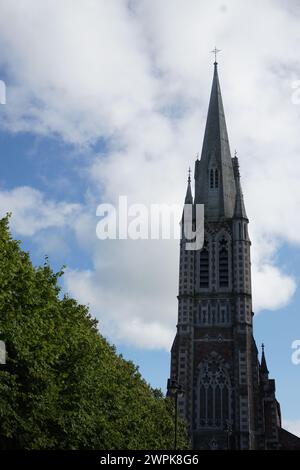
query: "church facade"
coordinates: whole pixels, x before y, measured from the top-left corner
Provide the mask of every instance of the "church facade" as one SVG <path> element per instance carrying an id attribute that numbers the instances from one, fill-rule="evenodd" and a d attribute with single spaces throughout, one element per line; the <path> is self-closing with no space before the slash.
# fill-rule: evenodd
<path id="1" fill-rule="evenodd" d="M 184 236 L 180 242 L 180 254 L 177 333 L 171 351 L 171 371 L 170 378 L 182 391 L 178 396 L 178 412 L 187 422 L 194 449 L 265 449 L 300 448 L 300 439 L 282 429 L 280 407 L 275 395 L 275 381 L 270 377 L 263 347 L 261 359 L 253 336 L 250 245 L 248 229 L 249 220 L 246 213 L 240 181 L 238 156 L 231 157 L 230 149 L 219 81 L 217 62 L 215 62 L 213 80 L 201 157 L 195 161 L 195 195 L 192 195 L 191 181 L 189 176 L 185 204 L 204 204 L 204 244 L 202 249 L 197 251 L 186 250 Z"/>

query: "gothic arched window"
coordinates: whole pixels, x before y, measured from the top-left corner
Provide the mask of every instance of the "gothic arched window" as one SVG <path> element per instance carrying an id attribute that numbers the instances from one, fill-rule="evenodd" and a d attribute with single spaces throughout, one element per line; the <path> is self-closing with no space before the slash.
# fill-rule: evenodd
<path id="1" fill-rule="evenodd" d="M 218 188 L 219 184 L 219 176 L 218 169 L 215 169 L 215 188 Z"/>
<path id="2" fill-rule="evenodd" d="M 210 171 L 210 188 L 213 189 L 214 187 L 214 171 L 212 168 Z"/>
<path id="3" fill-rule="evenodd" d="M 228 287 L 229 285 L 229 262 L 228 247 L 228 243 L 227 241 L 224 237 L 220 240 L 219 245 L 219 286 L 222 287 Z"/>
<path id="4" fill-rule="evenodd" d="M 198 427 L 212 427 L 225 429 L 231 419 L 231 386 L 229 376 L 221 359 L 214 352 L 212 357 L 202 363 L 199 374 L 198 383 L 198 397 L 199 401 L 198 406 Z"/>
<path id="5" fill-rule="evenodd" d="M 217 168 L 214 167 L 210 169 L 209 173 L 210 189 L 217 189 L 219 186 L 219 172 Z"/>
<path id="6" fill-rule="evenodd" d="M 200 288 L 208 288 L 209 286 L 209 258 L 208 243 L 207 241 L 208 240 L 204 241 L 204 245 L 200 253 Z"/>

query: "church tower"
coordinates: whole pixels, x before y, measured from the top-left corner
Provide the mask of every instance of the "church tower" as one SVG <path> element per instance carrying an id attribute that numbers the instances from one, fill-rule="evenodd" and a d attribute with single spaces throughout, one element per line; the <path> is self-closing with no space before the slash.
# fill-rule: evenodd
<path id="1" fill-rule="evenodd" d="M 250 249 L 251 245 L 248 232 L 248 219 L 245 208 L 240 180 L 239 162 L 236 153 L 232 159 L 229 143 L 218 74 L 218 65 L 215 61 L 212 86 L 201 157 L 195 161 L 195 193 L 193 198 L 190 178 L 189 176 L 185 204 L 204 204 L 204 244 L 202 249 L 197 251 L 186 250 L 184 236 L 180 242 L 180 254 L 177 333 L 171 351 L 171 380 L 182 388 L 183 394 L 178 394 L 178 412 L 187 421 L 194 449 L 265 449 L 280 448 L 279 431 L 281 427 L 279 405 L 275 397 L 275 382 L 269 378 L 264 351 L 261 364 L 253 335 Z"/>

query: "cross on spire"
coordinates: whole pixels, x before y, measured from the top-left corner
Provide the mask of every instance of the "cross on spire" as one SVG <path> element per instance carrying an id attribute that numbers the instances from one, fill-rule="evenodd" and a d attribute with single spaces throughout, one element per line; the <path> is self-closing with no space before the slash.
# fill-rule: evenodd
<path id="1" fill-rule="evenodd" d="M 191 183 L 191 169 L 189 166 L 188 173 L 188 183 Z"/>
<path id="2" fill-rule="evenodd" d="M 222 51 L 220 50 L 215 47 L 211 52 L 212 53 L 215 55 L 215 62 L 213 63 L 217 64 L 217 54 Z"/>

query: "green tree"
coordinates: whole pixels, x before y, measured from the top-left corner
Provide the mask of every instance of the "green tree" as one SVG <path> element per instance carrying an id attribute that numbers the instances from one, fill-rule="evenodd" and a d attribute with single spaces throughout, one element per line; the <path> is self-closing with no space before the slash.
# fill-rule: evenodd
<path id="1" fill-rule="evenodd" d="M 64 272 L 53 273 L 47 259 L 43 267 L 34 267 L 27 252 L 21 250 L 20 243 L 12 238 L 9 228 L 9 217 L 0 220 L 0 336 L 5 341 L 8 353 L 7 365 L 0 370 L 0 448 L 43 449 L 171 449 L 173 444 L 174 426 L 174 411 L 172 402 L 159 391 L 151 388 L 142 378 L 137 368 L 132 362 L 124 360 L 99 332 L 96 320 L 91 317 L 87 308 L 66 295 L 62 297 L 58 281 Z M 179 422 L 178 447 L 185 448 L 189 446 L 184 424 Z"/>

